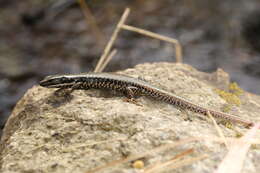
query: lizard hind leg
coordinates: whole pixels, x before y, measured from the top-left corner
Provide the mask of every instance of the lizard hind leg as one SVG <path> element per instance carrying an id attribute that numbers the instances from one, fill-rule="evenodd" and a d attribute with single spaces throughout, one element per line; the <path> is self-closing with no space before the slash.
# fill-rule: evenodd
<path id="1" fill-rule="evenodd" d="M 140 93 L 141 95 L 140 89 L 136 87 L 132 86 L 128 86 L 125 88 L 125 92 L 124 93 L 127 99 L 126 100 L 127 102 L 131 102 L 139 106 L 141 106 L 136 99 L 136 98 L 141 96 Z"/>
<path id="2" fill-rule="evenodd" d="M 125 89 L 125 96 L 130 99 L 132 99 L 136 98 L 140 96 L 140 92 L 138 88 L 133 86 L 127 86 Z"/>

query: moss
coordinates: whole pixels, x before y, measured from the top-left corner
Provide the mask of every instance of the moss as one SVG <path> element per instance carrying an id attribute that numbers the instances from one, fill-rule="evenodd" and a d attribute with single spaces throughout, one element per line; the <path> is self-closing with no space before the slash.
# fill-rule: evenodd
<path id="1" fill-rule="evenodd" d="M 238 83 L 232 82 L 234 83 L 230 83 L 229 86 L 229 92 L 232 93 L 237 96 L 241 96 L 244 92 L 237 84 Z"/>
<path id="2" fill-rule="evenodd" d="M 223 109 L 224 112 L 228 112 L 229 111 L 231 107 L 230 106 L 234 105 L 239 106 L 241 105 L 241 101 L 239 97 L 245 92 L 236 84 L 238 83 L 232 82 L 234 83 L 230 83 L 228 87 L 228 91 L 221 90 L 219 89 L 215 89 L 215 92 L 229 104 L 229 105 L 224 107 Z"/>
<path id="3" fill-rule="evenodd" d="M 223 120 L 222 123 L 225 127 L 234 131 L 235 133 L 235 137 L 238 138 L 242 137 L 244 135 L 242 133 L 236 130 L 236 127 L 235 129 L 233 123 L 231 123 L 231 122 L 227 120 Z"/>
<path id="4" fill-rule="evenodd" d="M 224 124 L 226 128 L 233 129 L 233 124 L 231 122 L 227 121 L 225 121 Z"/>
<path id="5" fill-rule="evenodd" d="M 230 104 L 226 104 L 222 106 L 221 111 L 224 112 L 229 112 L 231 110 L 232 106 Z"/>
<path id="6" fill-rule="evenodd" d="M 241 101 L 240 99 L 236 94 L 222 90 L 218 89 L 215 89 L 215 92 L 229 104 L 236 105 L 238 106 L 241 105 Z"/>
<path id="7" fill-rule="evenodd" d="M 252 144 L 251 147 L 251 149 L 258 150 L 260 149 L 260 145 L 256 144 Z"/>
<path id="8" fill-rule="evenodd" d="M 227 102 L 222 108 L 222 112 L 229 112 L 231 109 L 233 105 L 239 106 L 241 105 L 241 101 L 239 97 L 245 92 L 236 84 L 238 83 L 232 82 L 234 83 L 230 83 L 228 87 L 228 91 L 221 90 L 219 89 L 215 89 L 215 92 L 223 99 Z M 233 125 L 229 122 L 228 121 L 224 121 L 225 126 L 230 129 L 233 129 Z M 237 136 L 239 136 L 241 135 L 237 133 Z"/>
<path id="9" fill-rule="evenodd" d="M 243 136 L 243 134 L 239 132 L 238 131 L 235 135 L 236 138 L 239 138 Z"/>

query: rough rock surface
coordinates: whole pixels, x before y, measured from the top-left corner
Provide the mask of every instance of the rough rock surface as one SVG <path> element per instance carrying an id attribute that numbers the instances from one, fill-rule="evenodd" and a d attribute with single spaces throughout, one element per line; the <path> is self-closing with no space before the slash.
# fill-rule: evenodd
<path id="1" fill-rule="evenodd" d="M 210 119 L 194 113 L 187 112 L 191 120 L 187 120 L 187 114 L 171 105 L 143 97 L 138 98 L 139 105 L 125 101 L 121 95 L 112 92 L 93 90 L 86 91 L 82 90 L 75 91 L 70 95 L 62 95 L 56 96 L 54 93 L 55 89 L 49 89 L 34 85 L 17 104 L 5 127 L 1 142 L 1 172 L 5 173 L 14 172 L 80 172 L 85 172 L 119 159 L 151 151 L 150 154 L 141 157 L 146 167 L 159 162 L 163 162 L 188 149 L 193 149 L 194 153 L 185 157 L 190 158 L 208 154 L 208 158 L 174 170 L 178 172 L 213 172 L 227 151 L 224 145 L 210 140 L 204 140 L 196 142 L 191 142 L 156 153 L 151 153 L 156 147 L 178 142 L 184 139 L 190 139 L 194 137 L 201 137 L 205 139 L 213 138 L 219 136 Z M 206 107 L 219 110 L 227 103 L 215 93 L 214 88 L 227 89 L 229 82 L 229 76 L 221 70 L 211 74 L 200 72 L 190 66 L 182 64 L 160 63 L 143 64 L 119 73 L 142 78 L 161 88 L 174 93 Z M 241 98 L 242 106 L 233 106 L 230 112 L 246 119 L 259 120 L 260 97 L 245 92 Z M 249 152 L 243 172 L 257 172 L 260 168 L 259 162 L 260 156 L 260 150 L 253 149 Z M 99 172 L 140 172 L 132 167 L 132 162 L 120 163 L 106 168 Z M 220 125 L 226 137 L 235 137 L 237 132 Z M 245 128 L 235 125 L 235 128 L 241 132 L 246 132 Z M 165 168 L 165 173 L 170 171 Z M 159 170 L 163 172 L 164 168 Z"/>

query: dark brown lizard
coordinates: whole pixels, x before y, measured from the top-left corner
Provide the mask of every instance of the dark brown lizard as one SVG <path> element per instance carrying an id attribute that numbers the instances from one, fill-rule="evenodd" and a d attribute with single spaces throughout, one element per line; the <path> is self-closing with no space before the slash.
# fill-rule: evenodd
<path id="1" fill-rule="evenodd" d="M 233 115 L 205 108 L 197 104 L 195 104 L 185 99 L 166 91 L 152 85 L 142 80 L 137 79 L 130 77 L 121 75 L 106 73 L 81 73 L 83 74 L 65 75 L 58 75 L 48 76 L 40 82 L 41 86 L 49 88 L 58 88 L 62 89 L 69 88 L 73 90 L 78 89 L 108 89 L 118 91 L 124 93 L 127 98 L 132 99 L 136 96 L 140 95 L 144 95 L 149 96 L 157 100 L 165 102 L 193 112 L 198 113 L 205 115 L 208 115 L 208 111 L 213 117 L 225 119 L 231 122 L 244 124 L 247 128 L 255 124 L 252 122 Z"/>

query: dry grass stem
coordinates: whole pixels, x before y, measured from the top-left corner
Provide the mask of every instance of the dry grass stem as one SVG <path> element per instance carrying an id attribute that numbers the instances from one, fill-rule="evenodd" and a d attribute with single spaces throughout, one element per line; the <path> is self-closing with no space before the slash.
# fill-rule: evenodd
<path id="1" fill-rule="evenodd" d="M 170 165 L 168 169 L 174 169 L 182 167 L 187 165 L 191 165 L 193 163 L 204 159 L 210 157 L 206 154 L 204 154 L 202 155 L 197 157 L 185 159 L 178 162 L 173 162 L 173 164 L 171 167 Z M 166 169 L 162 169 L 164 170 L 160 170 L 162 171 L 166 171 Z M 158 172 L 160 172 L 159 169 Z"/>
<path id="2" fill-rule="evenodd" d="M 221 139 L 223 139 L 225 145 L 228 149 L 228 147 L 227 141 L 222 131 L 216 122 L 214 118 L 208 110 L 207 115 L 209 116 L 213 123 Z"/>
<path id="3" fill-rule="evenodd" d="M 194 149 L 189 149 L 185 151 L 178 154 L 171 159 L 172 160 L 180 159 L 181 158 L 185 156 L 194 152 Z"/>
<path id="4" fill-rule="evenodd" d="M 204 140 L 216 142 L 220 143 L 224 143 L 224 142 L 223 138 L 216 137 L 212 137 L 206 136 L 208 137 L 198 137 L 198 139 L 196 140 L 200 141 Z M 233 142 L 238 140 L 237 138 L 231 137 L 225 137 L 225 141 L 228 143 L 233 143 Z M 260 140 L 258 139 L 251 139 L 246 142 L 249 142 L 251 144 L 260 144 Z"/>
<path id="5" fill-rule="evenodd" d="M 114 48 L 110 54 L 109 54 L 105 60 L 105 62 L 101 64 L 101 66 L 99 70 L 101 73 L 107 65 L 108 63 L 114 56 L 117 52 L 116 48 L 115 50 Z"/>
<path id="6" fill-rule="evenodd" d="M 257 123 L 254 127 L 249 130 L 244 136 L 239 139 L 234 140 L 227 155 L 226 156 L 222 161 L 217 170 L 216 173 L 227 173 L 225 172 L 233 173 L 237 173 L 241 172 L 243 165 L 244 160 L 245 162 L 247 152 L 248 152 L 252 143 L 248 141 L 250 141 L 254 138 L 257 133 L 257 132 L 260 127 L 260 123 Z"/>
<path id="7" fill-rule="evenodd" d="M 130 156 L 124 159 L 121 159 L 113 161 L 103 166 L 97 167 L 92 170 L 85 173 L 95 173 L 99 171 L 104 170 L 111 167 L 128 162 L 133 161 L 146 156 L 151 154 L 160 152 L 170 148 L 172 148 L 186 144 L 192 142 L 196 141 L 200 138 L 190 138 L 176 142 L 172 144 L 168 144 L 161 146 L 158 147 L 150 151 L 150 150 L 145 152 L 141 154 Z"/>
<path id="8" fill-rule="evenodd" d="M 218 137 L 210 137 L 206 136 L 208 137 L 197 137 L 185 139 L 182 140 L 174 143 L 175 144 L 168 144 L 161 146 L 158 147 L 150 151 L 148 151 L 138 155 L 130 156 L 126 158 L 112 161 L 103 166 L 97 167 L 92 170 L 85 172 L 88 173 L 96 173 L 100 171 L 105 170 L 111 167 L 116 166 L 120 164 L 123 164 L 128 162 L 133 161 L 151 154 L 160 152 L 170 148 L 179 147 L 177 146 L 185 145 L 185 144 L 197 141 L 204 141 L 202 140 L 218 142 L 222 143 L 224 142 L 223 139 L 222 139 Z M 255 139 L 250 138 L 247 142 L 251 144 L 260 144 L 260 141 Z M 227 138 L 225 139 L 229 142 L 233 142 L 234 140 L 238 140 L 235 138 Z"/>
<path id="9" fill-rule="evenodd" d="M 183 62 L 182 55 L 182 48 L 178 40 L 158 34 L 145 30 L 131 26 L 124 24 L 130 12 L 130 9 L 128 8 L 127 7 L 120 19 L 111 37 L 104 50 L 102 55 L 99 60 L 94 71 L 95 72 L 102 72 L 105 67 L 111 59 L 107 57 L 119 33 L 120 29 L 128 30 L 129 31 L 136 32 L 140 34 L 144 35 L 157 39 L 168 42 L 174 44 L 175 48 L 176 60 L 176 62 L 181 63 Z M 109 59 L 108 61 L 107 58 Z"/>
<path id="10" fill-rule="evenodd" d="M 179 160 L 173 160 L 173 159 L 168 161 L 164 163 L 163 163 L 154 169 L 146 172 L 144 173 L 150 173 L 154 172 L 157 173 L 163 171 L 164 171 L 164 172 L 168 170 L 173 169 L 179 168 L 187 165 L 191 165 L 193 163 L 206 158 L 209 156 L 207 154 L 203 154 L 203 155 L 193 158 L 190 158 L 181 160 L 177 159 Z"/>
<path id="11" fill-rule="evenodd" d="M 102 64 L 107 60 L 105 60 L 107 57 L 112 47 L 114 42 L 115 42 L 115 38 L 116 39 L 121 27 L 121 25 L 123 25 L 127 18 L 130 12 L 130 9 L 128 8 L 126 8 L 123 14 L 114 31 L 108 43 L 105 48 L 103 53 L 94 71 L 95 72 L 101 72 L 100 70 L 100 66 L 102 66 Z"/>
<path id="12" fill-rule="evenodd" d="M 104 35 L 98 26 L 95 18 L 88 6 L 86 2 L 84 1 L 86 0 L 78 0 L 78 4 L 79 3 L 86 20 L 86 23 L 89 23 L 89 25 L 91 29 L 92 32 L 97 40 L 98 44 L 100 47 L 101 49 L 104 45 L 105 41 L 105 39 Z"/>
<path id="13" fill-rule="evenodd" d="M 150 173 L 157 170 L 157 169 L 161 169 L 163 167 L 167 166 L 169 164 L 173 164 L 171 163 L 176 162 L 183 157 L 195 151 L 192 149 L 188 149 L 190 150 L 187 150 L 179 154 L 178 154 L 168 161 L 167 161 L 163 163 L 159 163 L 151 165 L 153 166 L 147 167 L 144 171 L 144 173 Z"/>
<path id="14" fill-rule="evenodd" d="M 181 46 L 178 40 L 176 39 L 171 38 L 169 37 L 163 36 L 159 34 L 154 33 L 146 30 L 131 26 L 127 25 L 123 24 L 125 25 L 123 25 L 120 27 L 126 30 L 136 32 L 140 34 L 144 35 L 157 39 L 172 43 L 173 44 L 175 45 L 176 57 L 176 62 L 181 63 L 182 63 L 183 59 L 182 61 L 182 51 Z"/>
<path id="15" fill-rule="evenodd" d="M 252 98 L 252 94 L 248 93 L 245 95 L 247 95 L 249 99 L 249 103 L 250 101 L 251 103 L 256 105 L 256 106 L 260 108 L 260 104 L 256 103 Z"/>

